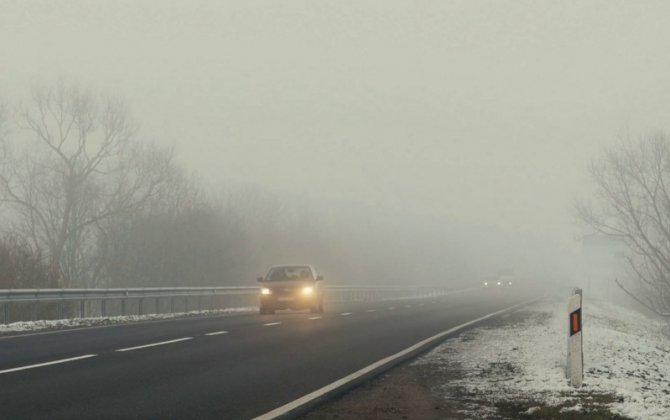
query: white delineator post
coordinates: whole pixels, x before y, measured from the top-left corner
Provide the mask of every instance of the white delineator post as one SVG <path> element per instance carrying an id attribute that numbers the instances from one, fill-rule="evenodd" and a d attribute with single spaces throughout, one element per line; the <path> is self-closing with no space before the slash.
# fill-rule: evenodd
<path id="1" fill-rule="evenodd" d="M 569 327 L 567 363 L 566 375 L 570 381 L 571 385 L 577 388 L 582 387 L 583 377 L 583 349 L 582 345 L 583 341 L 582 332 L 582 289 L 574 289 L 568 303 L 568 315 Z"/>

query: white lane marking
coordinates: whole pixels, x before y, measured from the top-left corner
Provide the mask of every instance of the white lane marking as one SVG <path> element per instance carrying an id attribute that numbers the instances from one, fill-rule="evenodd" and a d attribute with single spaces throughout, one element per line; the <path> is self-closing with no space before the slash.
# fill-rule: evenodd
<path id="1" fill-rule="evenodd" d="M 323 318 L 320 316 L 316 316 L 312 317 L 309 317 L 309 320 L 317 320 Z"/>
<path id="2" fill-rule="evenodd" d="M 368 309 L 367 312 L 374 312 L 377 310 L 375 309 Z"/>
<path id="3" fill-rule="evenodd" d="M 265 326 L 272 326 L 279 325 L 282 323 L 280 322 L 273 322 L 271 323 L 267 323 L 263 325 Z"/>
<path id="4" fill-rule="evenodd" d="M 57 360 L 49 362 L 42 363 L 13 368 L 8 369 L 4 370 L 0 370 L 0 374 L 10 373 L 13 372 L 41 367 L 58 364 L 70 362 L 84 359 L 94 357 L 97 355 L 95 354 L 89 354 L 85 355 L 71 358 Z"/>
<path id="5" fill-rule="evenodd" d="M 120 352 L 123 352 L 136 350 L 145 348 L 158 346 L 165 345 L 178 342 L 185 341 L 193 339 L 193 337 L 184 337 L 186 338 L 181 338 L 167 341 L 152 343 L 144 345 L 126 348 L 118 349 L 114 351 Z"/>
<path id="6" fill-rule="evenodd" d="M 346 313 L 342 313 L 339 315 L 344 316 L 348 316 L 353 314 L 350 312 L 344 312 Z"/>
<path id="7" fill-rule="evenodd" d="M 293 401 L 255 418 L 254 420 L 270 420 L 284 415 L 345 385 L 383 366 L 407 355 L 427 344 L 448 335 L 459 331 L 471 325 L 484 320 L 514 309 L 540 300 L 542 298 L 538 298 L 518 304 L 467 322 L 423 340 L 399 352 L 371 364 L 357 371 L 334 382 Z"/>
<path id="8" fill-rule="evenodd" d="M 212 332 L 204 334 L 206 336 L 214 336 L 223 334 L 227 334 L 229 332 L 227 331 L 215 331 L 217 332 Z"/>

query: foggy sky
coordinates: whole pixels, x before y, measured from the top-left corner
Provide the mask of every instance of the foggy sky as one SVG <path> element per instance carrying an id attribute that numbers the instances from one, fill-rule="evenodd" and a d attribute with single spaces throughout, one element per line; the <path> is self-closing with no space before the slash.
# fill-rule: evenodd
<path id="1" fill-rule="evenodd" d="M 585 186 L 587 164 L 605 146 L 627 131 L 638 134 L 670 127 L 670 3 L 662 1 L 459 1 L 165 1 L 0 1 L 0 92 L 15 102 L 37 83 L 49 83 L 63 77 L 125 97 L 142 126 L 141 138 L 174 147 L 180 160 L 202 176 L 213 190 L 230 184 L 259 185 L 278 194 L 286 193 L 319 203 L 347 203 L 422 217 L 497 226 L 509 232 L 530 232 L 568 243 L 577 233 L 571 214 L 572 199 L 588 192 Z"/>

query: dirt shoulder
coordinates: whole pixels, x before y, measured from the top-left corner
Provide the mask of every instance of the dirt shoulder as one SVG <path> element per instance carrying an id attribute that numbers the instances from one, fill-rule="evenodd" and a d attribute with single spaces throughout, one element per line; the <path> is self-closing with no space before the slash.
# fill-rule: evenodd
<path id="1" fill-rule="evenodd" d="M 400 420 L 405 419 L 433 419 L 456 418 L 457 413 L 450 409 L 448 402 L 437 393 L 432 390 L 433 385 L 440 382 L 445 378 L 430 378 L 436 373 L 427 367 L 417 367 L 406 365 L 402 365 L 379 377 L 371 380 L 351 391 L 334 401 L 326 403 L 301 418 L 305 420 L 350 419 Z"/>

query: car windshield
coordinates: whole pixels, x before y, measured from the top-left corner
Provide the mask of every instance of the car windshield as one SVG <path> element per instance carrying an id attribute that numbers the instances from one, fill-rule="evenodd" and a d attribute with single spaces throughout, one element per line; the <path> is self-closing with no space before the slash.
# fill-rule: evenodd
<path id="1" fill-rule="evenodd" d="M 314 280 L 312 273 L 310 268 L 305 266 L 283 266 L 281 267 L 273 267 L 268 273 L 265 280 L 270 282 L 285 281 L 293 281 Z"/>

